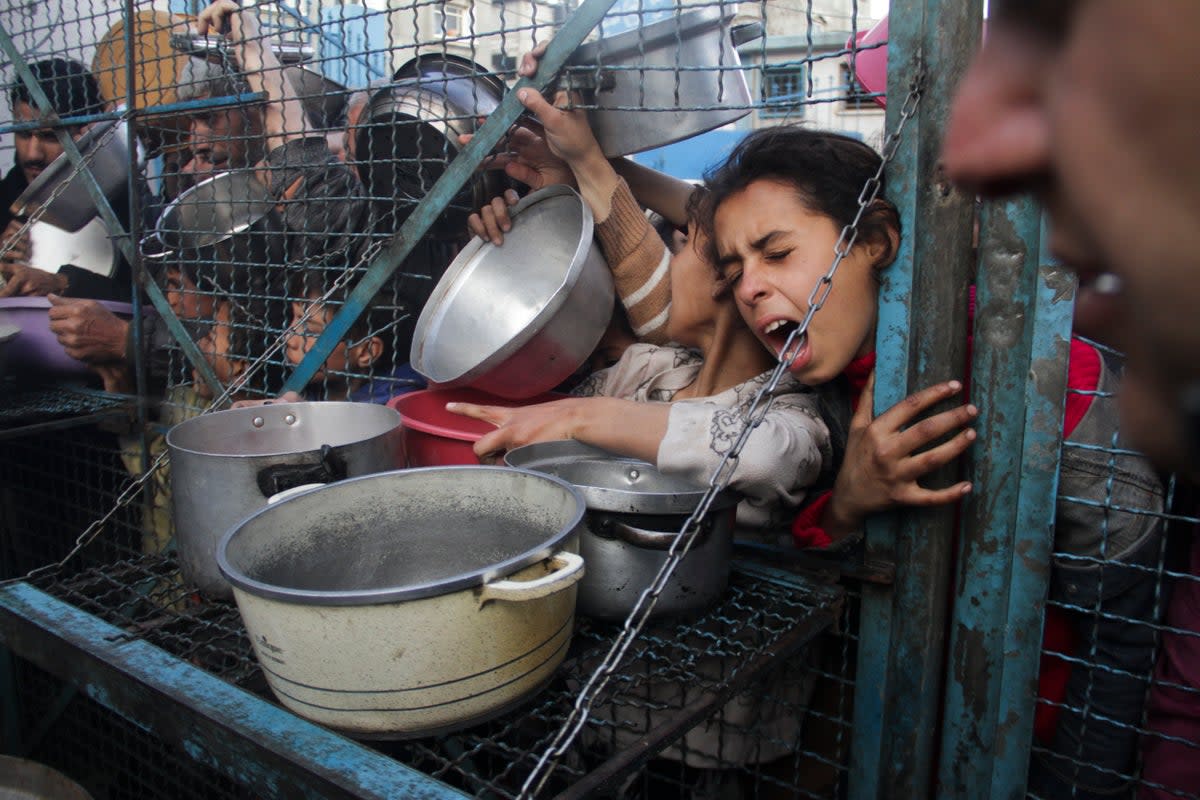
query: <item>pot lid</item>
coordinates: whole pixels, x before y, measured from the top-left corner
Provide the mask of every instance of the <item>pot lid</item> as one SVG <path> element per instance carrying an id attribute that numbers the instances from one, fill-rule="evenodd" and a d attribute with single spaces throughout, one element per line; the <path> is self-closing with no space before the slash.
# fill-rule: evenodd
<path id="1" fill-rule="evenodd" d="M 649 462 L 617 454 L 574 440 L 558 440 L 527 445 L 510 451 L 505 455 L 505 463 L 510 466 L 555 476 L 575 486 L 583 496 L 590 510 L 617 513 L 655 514 L 691 514 L 707 488 L 675 476 L 664 474 Z M 723 492 L 714 503 L 714 507 L 726 507 L 736 501 L 733 495 Z"/>

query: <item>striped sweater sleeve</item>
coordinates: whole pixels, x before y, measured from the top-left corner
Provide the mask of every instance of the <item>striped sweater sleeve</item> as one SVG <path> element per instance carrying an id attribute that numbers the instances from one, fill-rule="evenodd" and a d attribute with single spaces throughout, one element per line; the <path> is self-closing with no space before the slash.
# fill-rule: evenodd
<path id="1" fill-rule="evenodd" d="M 670 305 L 669 252 L 637 203 L 624 179 L 619 179 L 610 202 L 610 211 L 606 219 L 597 221 L 596 232 L 598 240 L 612 271 L 616 290 L 626 310 L 635 334 L 639 340 L 654 344 L 666 344 L 666 322 Z"/>

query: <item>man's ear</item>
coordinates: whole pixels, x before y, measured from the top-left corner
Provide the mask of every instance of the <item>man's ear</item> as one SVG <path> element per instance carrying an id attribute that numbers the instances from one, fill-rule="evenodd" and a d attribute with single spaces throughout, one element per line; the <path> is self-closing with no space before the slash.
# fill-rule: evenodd
<path id="1" fill-rule="evenodd" d="M 372 336 L 357 344 L 354 348 L 354 352 L 348 354 L 352 365 L 361 370 L 365 370 L 374 364 L 382 356 L 384 349 L 384 344 L 381 338 L 377 336 Z"/>

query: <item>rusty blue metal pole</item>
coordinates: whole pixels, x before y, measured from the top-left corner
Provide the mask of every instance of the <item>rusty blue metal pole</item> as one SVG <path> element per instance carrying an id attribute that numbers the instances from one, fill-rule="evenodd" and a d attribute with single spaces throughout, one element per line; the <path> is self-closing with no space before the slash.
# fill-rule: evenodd
<path id="1" fill-rule="evenodd" d="M 937 167 L 950 96 L 979 39 L 982 15 L 980 0 L 892 0 L 889 31 L 888 130 L 894 130 L 914 76 L 923 75 L 923 95 L 916 115 L 910 120 L 887 174 L 887 194 L 900 209 L 902 240 L 896 263 L 886 270 L 881 291 L 877 339 L 875 410 L 881 412 L 915 391 L 964 374 L 966 358 L 967 295 L 970 278 L 973 198 L 950 186 Z M 955 508 L 909 509 L 872 519 L 867 529 L 866 559 L 896 565 L 893 586 L 864 585 L 856 674 L 849 796 L 856 800 L 929 797 L 935 772 L 938 719 L 941 706 L 944 637 L 955 530 Z M 948 485 L 958 478 L 954 465 L 929 478 L 929 485 Z"/>
<path id="2" fill-rule="evenodd" d="M 373 297 L 400 265 L 441 214 L 452 199 L 524 110 L 516 95 L 523 87 L 542 91 L 586 36 L 601 20 L 616 0 L 585 0 L 557 32 L 539 62 L 539 70 L 532 79 L 524 78 L 518 81 L 454 160 L 395 234 L 390 245 L 374 259 L 341 308 L 288 379 L 284 391 L 302 391 L 345 335 Z"/>
<path id="3" fill-rule="evenodd" d="M 1031 199 L 987 205 L 981 226 L 972 394 L 981 411 L 972 463 L 975 492 L 965 508 L 948 666 L 940 780 L 942 790 L 950 795 L 995 800 L 1024 797 L 1032 729 L 1044 606 L 1048 584 L 1074 283 L 1069 273 L 1045 264 L 1040 210 Z"/>

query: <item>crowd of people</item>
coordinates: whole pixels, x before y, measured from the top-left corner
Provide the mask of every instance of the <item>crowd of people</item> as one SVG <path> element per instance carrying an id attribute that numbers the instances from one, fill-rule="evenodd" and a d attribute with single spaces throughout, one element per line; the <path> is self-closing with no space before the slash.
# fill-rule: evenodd
<path id="1" fill-rule="evenodd" d="M 1055 255 L 1081 275 L 1077 337 L 1071 341 L 1063 435 L 1079 446 L 1063 452 L 1054 545 L 1042 664 L 1030 791 L 1045 796 L 1168 798 L 1200 786 L 1200 667 L 1200 545 L 1189 540 L 1190 556 L 1164 603 L 1158 574 L 1168 510 L 1165 484 L 1168 470 L 1191 482 L 1200 463 L 1200 397 L 1189 303 L 1200 294 L 1200 274 L 1190 248 L 1200 191 L 1194 167 L 1195 114 L 1178 108 L 1180 86 L 1163 87 L 1144 66 L 1165 54 L 1190 65 L 1185 28 L 1115 0 L 1051 4 L 993 0 L 987 40 L 959 88 L 945 137 L 943 165 L 960 187 L 984 196 L 1038 190 L 1051 216 Z M 521 89 L 519 99 L 535 119 L 510 132 L 506 150 L 488 162 L 521 189 L 571 184 L 589 207 L 619 295 L 602 356 L 562 400 L 520 408 L 455 403 L 450 410 L 496 426 L 475 445 L 481 459 L 524 444 L 570 437 L 651 462 L 704 484 L 743 430 L 748 408 L 778 361 L 790 362 L 767 415 L 749 437 L 731 476 L 742 531 L 790 546 L 817 550 L 854 546 L 869 515 L 903 506 L 953 504 L 973 491 L 967 481 L 932 489 L 922 479 L 970 449 L 978 412 L 958 380 L 931 387 L 876 415 L 872 395 L 879 288 L 905 236 L 885 184 L 860 215 L 862 189 L 880 169 L 880 154 L 851 137 L 788 125 L 754 131 L 696 187 L 603 154 L 573 98 Z M 201 348 L 222 385 L 238 380 L 277 334 L 290 327 L 285 360 L 297 365 L 346 299 L 329 281 L 368 259 L 379 215 L 354 166 L 353 134 L 313 135 L 298 97 L 258 31 L 254 14 L 218 0 L 199 15 L 199 32 L 227 30 L 240 72 L 195 59 L 186 82 L 188 100 L 258 92 L 261 103 L 208 111 L 191 118 L 185 184 L 232 170 L 259 170 L 283 210 L 286 270 L 265 277 L 291 302 L 284 308 L 176 257 L 163 260 L 158 276 L 178 317 L 196 325 Z M 3 219 L 5 294 L 49 294 L 52 324 L 69 353 L 93 364 L 108 388 L 129 390 L 129 326 L 87 299 L 112 296 L 74 268 L 35 275 L 20 220 Z M 407 310 L 385 302 L 368 311 L 322 366 L 300 398 L 379 402 L 422 385 L 387 331 Z M 59 117 L 83 116 L 103 106 L 91 76 L 79 65 L 58 58 L 32 65 Z M 15 166 L 0 185 L 0 212 L 61 150 L 52 129 L 18 131 Z M 790 335 L 807 317 L 811 291 L 828 269 L 843 226 L 861 220 L 823 308 L 795 342 Z M 502 247 L 518 193 L 511 190 L 470 216 L 469 231 Z M 18 83 L 9 94 L 17 121 L 40 119 Z M 279 384 L 270 372 L 236 399 L 263 402 Z M 103 280 L 130 293 L 128 265 L 118 259 Z M 1145 127 L 1140 103 L 1162 112 L 1161 124 Z M 1200 17 L 1187 0 L 1172 0 L 1176 17 Z M 533 75 L 544 49 L 523 58 L 520 74 Z M 1186 98 L 1200 98 L 1200 79 L 1187 76 Z M 203 401 L 212 395 L 199 374 L 193 384 Z M 656 231 L 646 208 L 667 223 Z M 147 197 L 148 209 L 171 199 Z"/>

